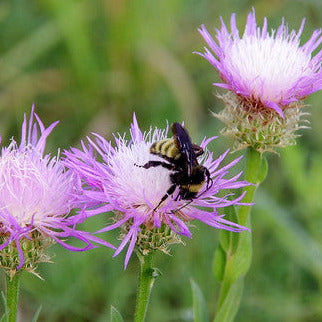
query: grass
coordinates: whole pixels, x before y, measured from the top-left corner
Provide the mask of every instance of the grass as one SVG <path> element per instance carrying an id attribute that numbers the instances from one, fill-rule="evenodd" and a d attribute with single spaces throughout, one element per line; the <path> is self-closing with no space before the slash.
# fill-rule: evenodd
<path id="1" fill-rule="evenodd" d="M 128 128 L 133 112 L 137 115 L 140 125 L 146 129 L 151 125 L 163 127 L 167 121 L 184 121 L 197 143 L 206 135 L 217 135 L 223 124 L 209 116 L 209 109 L 219 111 L 223 105 L 213 95 L 212 82 L 218 81 L 215 71 L 204 61 L 191 52 L 202 49 L 203 43 L 196 30 L 203 23 L 210 28 L 220 25 L 218 16 L 222 15 L 227 20 L 232 12 L 237 12 L 238 24 L 242 26 L 248 11 L 254 6 L 259 20 L 268 15 L 271 28 L 277 27 L 283 15 L 293 29 L 298 27 L 303 16 L 308 18 L 303 38 L 308 39 L 311 32 L 321 26 L 322 16 L 321 4 L 317 1 L 239 1 L 177 0 L 107 1 L 3 0 L 0 4 L 0 127 L 4 145 L 19 132 L 23 112 L 29 112 L 32 103 L 36 104 L 36 110 L 46 125 L 58 119 L 61 121 L 49 141 L 48 152 L 78 144 L 80 140 L 93 131 L 108 137 L 115 131 L 124 132 Z M 245 292 L 237 321 L 318 321 L 322 319 L 321 219 L 322 165 L 321 93 L 316 93 L 309 97 L 311 129 L 303 131 L 297 146 L 269 157 L 269 175 L 259 191 L 253 213 L 254 253 L 253 264 L 246 280 Z M 123 257 L 111 259 L 112 251 L 101 248 L 83 253 L 71 253 L 55 245 L 52 249 L 54 264 L 40 265 L 39 270 L 45 281 L 26 274 L 22 277 L 21 312 L 22 321 L 30 321 L 41 305 L 38 321 L 106 321 L 111 304 L 122 313 L 126 321 L 131 320 L 134 309 L 138 264 L 134 256 L 127 270 L 123 271 Z M 173 246 L 171 258 L 159 253 L 155 261 L 164 273 L 156 282 L 148 315 L 148 321 L 192 321 L 192 297 L 190 287 L 190 277 L 197 283 L 205 296 L 210 314 L 214 316 L 219 286 L 212 273 L 212 261 L 219 234 L 215 230 L 196 224 L 193 240 L 185 240 L 186 245 Z M 222 138 L 212 146 L 218 154 L 224 151 L 231 142 Z"/>

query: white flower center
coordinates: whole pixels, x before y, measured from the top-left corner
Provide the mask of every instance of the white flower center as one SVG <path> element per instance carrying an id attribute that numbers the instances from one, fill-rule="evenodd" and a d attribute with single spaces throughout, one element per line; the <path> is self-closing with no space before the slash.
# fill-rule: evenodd
<path id="1" fill-rule="evenodd" d="M 161 166 L 153 167 L 146 169 L 135 165 L 144 165 L 150 160 L 167 161 L 159 157 L 152 155 L 149 151 L 152 142 L 142 142 L 133 144 L 130 146 L 121 146 L 117 152 L 112 156 L 111 163 L 111 167 L 113 174 L 113 186 L 106 189 L 112 189 L 108 193 L 113 193 L 119 201 L 125 205 L 140 206 L 145 205 L 153 207 L 157 206 L 157 205 L 170 186 L 169 171 Z"/>
<path id="2" fill-rule="evenodd" d="M 28 225 L 38 226 L 44 224 L 49 223 L 52 218 L 58 215 L 63 215 L 69 212 L 72 188 L 70 175 L 63 172 L 62 168 L 55 160 L 43 159 L 38 154 L 34 153 L 30 150 L 26 152 L 8 151 L 0 158 L 0 221 L 10 225 L 10 218 L 14 218 L 21 227 Z"/>
<path id="3" fill-rule="evenodd" d="M 231 47 L 225 49 L 226 56 L 224 61 L 233 79 L 237 79 L 245 90 L 250 93 L 256 98 L 266 99 L 275 102 L 277 102 L 284 98 L 288 98 L 287 94 L 301 77 L 313 75 L 313 71 L 309 67 L 311 56 L 299 48 L 298 42 L 280 38 L 276 39 L 268 36 L 265 39 L 254 36 L 245 36 L 241 39 L 235 39 L 232 43 Z"/>

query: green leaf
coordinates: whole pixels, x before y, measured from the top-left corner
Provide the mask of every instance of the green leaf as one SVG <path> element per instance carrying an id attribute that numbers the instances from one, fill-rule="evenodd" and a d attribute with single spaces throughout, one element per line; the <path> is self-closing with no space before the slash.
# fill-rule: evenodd
<path id="1" fill-rule="evenodd" d="M 213 271 L 216 278 L 220 283 L 223 280 L 224 276 L 225 269 L 226 263 L 226 253 L 221 246 L 222 245 L 218 245 L 217 249 L 216 249 L 214 258 L 213 263 Z"/>
<path id="2" fill-rule="evenodd" d="M 194 322 L 208 322 L 209 320 L 207 308 L 205 300 L 201 290 L 200 289 L 196 282 L 195 282 L 191 279 L 190 281 L 191 285 L 193 300 L 193 310 Z"/>
<path id="3" fill-rule="evenodd" d="M 242 276 L 245 275 L 249 268 L 251 263 L 252 251 L 252 236 L 251 232 L 245 231 L 239 233 L 239 241 L 237 249 L 233 256 L 230 259 L 229 256 L 226 264 L 225 279 L 226 279 L 233 283 Z"/>
<path id="4" fill-rule="evenodd" d="M 231 286 L 225 299 L 219 310 L 216 314 L 214 321 L 215 322 L 230 322 L 234 321 L 235 316 L 238 310 L 240 301 L 242 296 L 244 279 L 242 278 L 235 282 L 232 286 Z"/>
<path id="5" fill-rule="evenodd" d="M 236 252 L 238 245 L 239 238 L 239 234 L 237 233 L 225 230 L 220 231 L 220 243 L 217 248 L 215 254 L 213 265 L 213 270 L 216 277 L 218 281 L 222 281 L 224 277 L 225 267 L 227 262 L 227 258 L 229 258 Z M 238 222 L 237 218 L 236 209 L 234 206 L 230 206 L 225 209 L 226 216 L 225 219 L 234 222 Z"/>
<path id="6" fill-rule="evenodd" d="M 111 306 L 110 317 L 110 322 L 124 322 L 123 318 L 121 314 L 119 312 L 115 307 Z"/>
<path id="7" fill-rule="evenodd" d="M 216 250 L 213 265 L 213 269 L 215 276 L 220 283 L 223 279 L 227 280 L 228 284 L 233 284 L 236 280 L 245 275 L 249 268 L 251 263 L 252 253 L 252 235 L 249 231 L 245 231 L 238 234 L 236 233 L 231 233 L 239 236 L 237 248 L 233 255 L 230 251 L 226 253 L 224 249 L 219 245 Z"/>
<path id="8" fill-rule="evenodd" d="M 7 303 L 6 298 L 4 292 L 1 291 L 1 296 L 3 303 L 4 309 L 4 313 L 0 319 L 0 322 L 5 322 L 7 321 L 8 311 Z"/>
<path id="9" fill-rule="evenodd" d="M 222 230 L 220 233 L 220 243 L 224 251 L 231 254 L 234 253 L 237 247 L 238 243 L 238 235 L 240 234 L 226 230 Z M 234 222 L 238 223 L 238 219 L 235 206 L 230 206 L 225 208 L 225 219 Z"/>

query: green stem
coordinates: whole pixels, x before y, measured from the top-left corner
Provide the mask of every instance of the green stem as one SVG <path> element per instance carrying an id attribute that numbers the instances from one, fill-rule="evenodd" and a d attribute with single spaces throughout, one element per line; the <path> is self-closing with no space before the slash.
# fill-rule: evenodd
<path id="1" fill-rule="evenodd" d="M 218 302 L 217 312 L 215 321 L 233 321 L 238 309 L 240 300 L 242 295 L 243 284 L 243 279 L 250 266 L 252 253 L 252 245 L 251 234 L 247 232 L 242 232 L 239 234 L 232 232 L 222 231 L 221 234 L 220 254 L 224 254 L 225 261 L 223 274 L 221 278 L 221 287 Z M 253 202 L 255 192 L 259 183 L 263 181 L 266 175 L 267 169 L 266 161 L 258 151 L 248 147 L 247 154 L 246 163 L 245 180 L 254 184 L 243 189 L 247 192 L 242 202 L 249 203 Z M 236 212 L 238 224 L 251 228 L 250 214 L 252 206 L 240 206 Z M 222 265 L 222 258 L 216 261 L 215 257 L 215 264 Z"/>
<path id="2" fill-rule="evenodd" d="M 254 199 L 254 195 L 258 185 L 263 181 L 266 175 L 266 169 L 263 169 L 266 165 L 265 161 L 260 153 L 255 150 L 251 148 L 248 148 L 247 151 L 246 167 L 245 176 L 245 180 L 256 185 L 251 185 L 244 188 L 243 190 L 247 192 L 243 200 L 244 203 L 252 203 Z M 239 208 L 238 215 L 238 223 L 243 226 L 247 225 L 252 206 L 243 206 Z M 264 171 L 264 174 L 261 173 Z M 251 228 L 250 226 L 247 228 Z"/>
<path id="3" fill-rule="evenodd" d="M 141 265 L 141 269 L 139 279 L 137 299 L 136 304 L 135 315 L 134 322 L 144 322 L 146 314 L 150 296 L 154 281 L 157 276 L 156 270 L 152 268 L 153 256 L 152 250 L 148 255 L 139 255 Z"/>
<path id="4" fill-rule="evenodd" d="M 7 289 L 6 296 L 8 312 L 8 316 L 7 321 L 10 322 L 16 322 L 17 316 L 18 301 L 19 287 L 19 273 L 18 273 L 11 277 L 10 276 L 6 274 L 6 279 Z"/>

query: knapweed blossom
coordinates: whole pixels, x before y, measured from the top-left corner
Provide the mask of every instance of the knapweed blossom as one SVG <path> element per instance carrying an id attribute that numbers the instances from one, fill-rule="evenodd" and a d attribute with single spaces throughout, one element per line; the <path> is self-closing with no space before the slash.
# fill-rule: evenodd
<path id="1" fill-rule="evenodd" d="M 254 8 L 248 15 L 244 33 L 240 36 L 236 24 L 236 15 L 232 14 L 230 22 L 231 31 L 228 30 L 223 20 L 221 18 L 221 28 L 216 30 L 216 40 L 214 40 L 203 25 L 199 31 L 210 48 L 199 54 L 207 59 L 218 72 L 223 82 L 213 84 L 231 91 L 227 95 L 220 96 L 226 104 L 226 109 L 216 116 L 227 124 L 226 134 L 235 137 L 241 145 L 250 145 L 256 147 L 260 150 L 265 150 L 275 146 L 284 146 L 294 143 L 295 131 L 301 127 L 299 123 L 302 113 L 301 109 L 304 105 L 301 100 L 322 88 L 322 75 L 321 64 L 322 50 L 318 51 L 314 57 L 313 53 L 322 42 L 321 29 L 315 30 L 309 40 L 304 44 L 300 46 L 300 38 L 304 28 L 305 18 L 302 22 L 298 31 L 290 30 L 283 20 L 280 26 L 275 30 L 268 31 L 267 19 L 265 17 L 262 28 L 257 25 Z"/>
<path id="2" fill-rule="evenodd" d="M 87 217 L 109 211 L 114 211 L 111 224 L 102 229 L 98 233 L 121 227 L 121 242 L 114 255 L 118 255 L 128 244 L 128 248 L 125 258 L 125 268 L 135 247 L 142 255 L 146 254 L 152 249 L 158 249 L 166 252 L 168 244 L 178 242 L 181 235 L 191 238 L 189 223 L 193 220 L 198 220 L 208 225 L 217 228 L 238 232 L 248 229 L 225 219 L 223 215 L 219 215 L 217 210 L 226 206 L 242 204 L 243 194 L 237 197 L 229 190 L 243 187 L 250 184 L 244 181 L 238 181 L 241 173 L 228 179 L 224 177 L 229 174 L 229 169 L 238 162 L 239 158 L 220 168 L 221 164 L 227 155 L 227 151 L 217 159 L 213 159 L 213 154 L 208 151 L 201 157 L 200 164 L 209 169 L 212 184 L 207 191 L 206 183 L 194 199 L 189 203 L 185 200 L 178 198 L 178 188 L 159 205 L 161 199 L 171 185 L 169 176 L 171 171 L 160 166 L 147 169 L 138 166 L 146 164 L 150 160 L 166 161 L 160 157 L 149 153 L 152 143 L 167 138 L 168 128 L 164 130 L 151 128 L 148 132 L 142 133 L 134 116 L 130 131 L 131 137 L 130 141 L 119 135 L 115 136 L 116 147 L 99 135 L 94 133 L 95 139 L 88 138 L 88 146 L 82 141 L 82 150 L 74 148 L 66 152 L 65 164 L 79 174 L 83 182 L 82 202 L 90 204 L 85 211 Z M 204 149 L 212 139 L 203 140 L 200 146 Z M 96 159 L 100 156 L 101 162 Z M 222 190 L 228 191 L 225 195 Z"/>
<path id="3" fill-rule="evenodd" d="M 44 250 L 48 246 L 56 242 L 60 244 L 69 250 L 86 250 L 94 247 L 91 242 L 99 240 L 87 232 L 76 230 L 75 225 L 84 220 L 79 216 L 68 216 L 70 210 L 76 206 L 74 195 L 75 188 L 78 182 L 74 174 L 65 168 L 58 157 L 53 157 L 48 154 L 44 154 L 46 139 L 58 122 L 53 123 L 46 129 L 32 107 L 29 123 L 25 114 L 22 128 L 20 145 L 13 138 L 8 147 L 2 147 L 0 158 L 0 266 L 6 269 L 9 274 L 15 274 L 16 270 L 21 268 L 33 272 L 37 262 L 45 261 L 49 259 Z M 82 241 L 84 246 L 79 248 L 68 244 L 64 241 L 68 237 L 73 237 Z M 111 246 L 103 241 L 99 241 L 105 245 Z"/>

